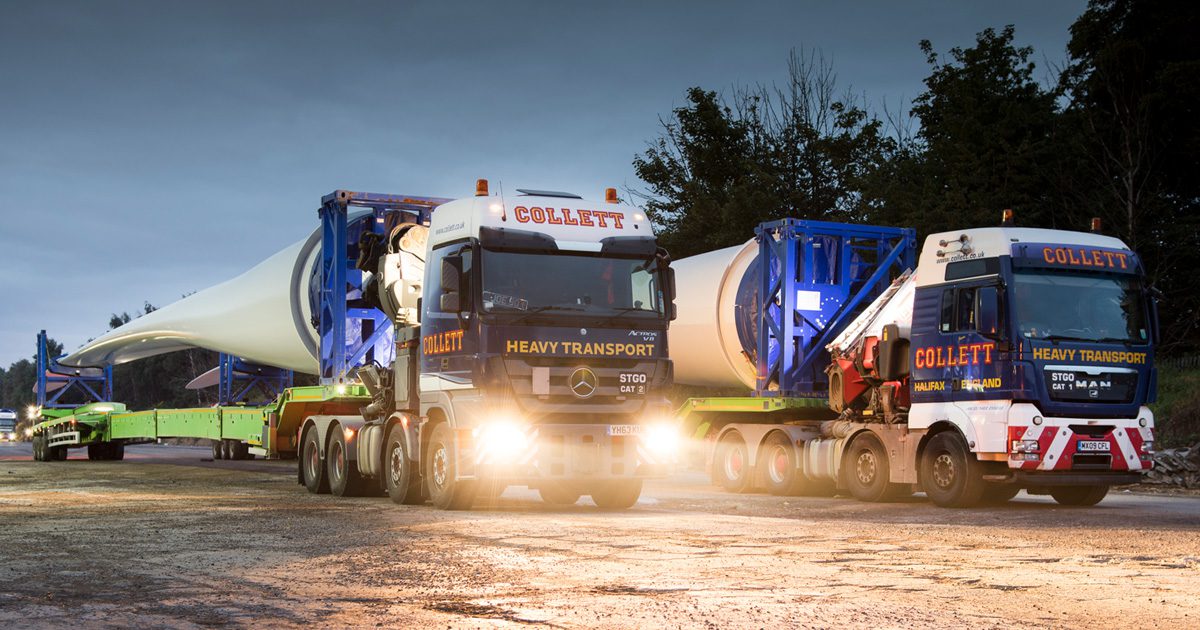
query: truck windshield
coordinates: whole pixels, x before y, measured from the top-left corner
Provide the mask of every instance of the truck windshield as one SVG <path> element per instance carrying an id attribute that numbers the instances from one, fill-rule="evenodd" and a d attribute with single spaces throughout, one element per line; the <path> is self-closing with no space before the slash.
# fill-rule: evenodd
<path id="1" fill-rule="evenodd" d="M 1149 336 L 1140 284 L 1134 278 L 1048 272 L 1014 274 L 1013 302 L 1019 332 L 1022 337 L 1032 339 L 1062 339 L 1086 341 L 1107 341 L 1145 343 Z"/>
<path id="2" fill-rule="evenodd" d="M 481 296 L 485 312 L 522 312 L 585 311 L 590 314 L 609 315 L 633 314 L 662 315 L 663 307 L 654 261 L 562 254 L 537 254 L 483 250 L 481 259 L 482 275 Z"/>

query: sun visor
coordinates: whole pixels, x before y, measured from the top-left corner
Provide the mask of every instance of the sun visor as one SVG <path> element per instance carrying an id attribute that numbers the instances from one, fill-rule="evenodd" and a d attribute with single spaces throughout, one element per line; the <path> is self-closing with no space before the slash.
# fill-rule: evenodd
<path id="1" fill-rule="evenodd" d="M 479 241 L 484 248 L 498 250 L 517 250 L 535 252 L 555 252 L 559 249 L 554 238 L 544 233 L 525 230 L 480 226 L 479 231 Z"/>

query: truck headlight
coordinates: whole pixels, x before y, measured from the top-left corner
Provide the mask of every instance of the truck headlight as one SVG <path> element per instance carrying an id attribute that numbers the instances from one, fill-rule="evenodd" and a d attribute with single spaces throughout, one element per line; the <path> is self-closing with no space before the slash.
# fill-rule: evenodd
<path id="1" fill-rule="evenodd" d="M 486 452 L 492 456 L 495 461 L 513 461 L 529 447 L 529 439 L 524 425 L 512 419 L 501 417 L 492 420 L 477 428 L 474 434 L 474 444 L 479 451 Z"/>
<path id="2" fill-rule="evenodd" d="M 1011 453 L 1035 453 L 1039 452 L 1040 448 L 1039 444 L 1037 440 L 1011 440 Z"/>
<path id="3" fill-rule="evenodd" d="M 647 426 L 642 436 L 642 442 L 646 449 L 656 456 L 664 458 L 673 457 L 678 453 L 680 445 L 680 436 L 678 427 L 672 423 L 658 422 Z"/>

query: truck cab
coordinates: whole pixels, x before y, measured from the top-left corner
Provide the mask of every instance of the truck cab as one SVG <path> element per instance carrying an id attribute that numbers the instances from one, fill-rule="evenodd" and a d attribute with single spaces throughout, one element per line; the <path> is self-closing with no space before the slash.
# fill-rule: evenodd
<path id="1" fill-rule="evenodd" d="M 338 425 L 356 430 L 358 475 L 380 478 L 394 501 L 409 502 L 428 496 L 439 508 L 469 508 L 477 495 L 494 494 L 511 484 L 536 488 L 549 504 L 571 504 L 588 494 L 599 507 L 626 508 L 638 500 L 644 478 L 665 475 L 678 443 L 665 391 L 673 381 L 665 331 L 674 315 L 674 283 L 669 257 L 657 244 L 650 222 L 639 209 L 618 203 L 614 189 L 608 189 L 605 202 L 592 202 L 564 192 L 521 190 L 512 196 L 489 195 L 486 180 L 479 180 L 476 196 L 442 203 L 431 212 L 428 225 L 408 225 L 379 265 L 380 286 L 395 322 L 396 358 L 390 370 L 369 366 L 357 372 L 376 400 L 364 410 L 361 429 L 341 418 Z"/>
<path id="2" fill-rule="evenodd" d="M 16 441 L 18 437 L 16 429 L 18 418 L 17 414 L 13 409 L 0 409 L 0 441 Z"/>
<path id="3" fill-rule="evenodd" d="M 954 426 L 984 468 L 985 478 L 1007 481 L 1035 492 L 1071 486 L 1086 504 L 1113 484 L 1137 482 L 1140 471 L 1150 468 L 1154 417 L 1146 405 L 1154 400 L 1156 375 L 1153 358 L 1157 314 L 1137 255 L 1118 239 L 1093 233 L 1002 226 L 936 234 L 927 237 L 916 273 L 911 331 L 897 331 L 911 343 L 911 408 L 908 415 L 909 429 L 934 432 L 938 426 Z M 931 496 L 939 492 L 934 470 Z M 924 479 L 927 493 L 932 481 Z"/>

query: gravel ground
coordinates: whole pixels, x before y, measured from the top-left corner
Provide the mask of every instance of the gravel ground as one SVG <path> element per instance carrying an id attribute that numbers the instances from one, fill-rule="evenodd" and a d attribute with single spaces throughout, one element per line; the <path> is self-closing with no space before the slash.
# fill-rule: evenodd
<path id="1" fill-rule="evenodd" d="M 1183 628 L 1200 625 L 1200 498 L 1117 492 L 1095 508 L 1066 508 L 1023 494 L 1005 507 L 971 510 L 940 510 L 919 497 L 893 504 L 866 504 L 840 499 L 730 495 L 715 491 L 699 475 L 683 475 L 649 485 L 639 505 L 626 512 L 600 512 L 585 499 L 570 509 L 548 509 L 528 490 L 512 488 L 498 499 L 467 514 L 397 506 L 382 498 L 348 499 L 309 495 L 296 484 L 288 462 L 202 462 L 206 449 L 155 446 L 131 447 L 127 462 L 29 462 L 28 445 L 0 446 L 0 627 L 196 627 L 220 625 L 374 627 L 378 626 L 735 627 L 1112 627 L 1120 625 Z"/>

